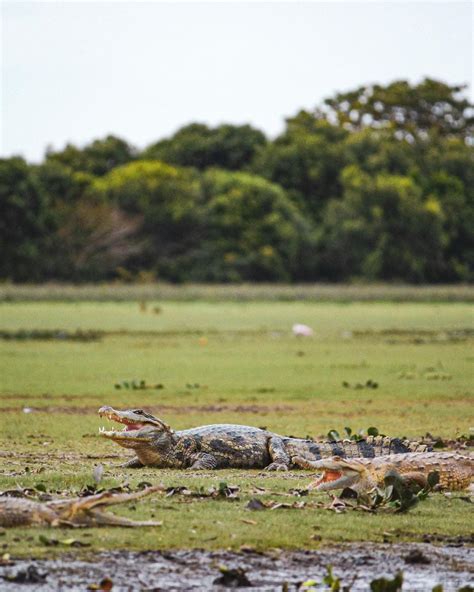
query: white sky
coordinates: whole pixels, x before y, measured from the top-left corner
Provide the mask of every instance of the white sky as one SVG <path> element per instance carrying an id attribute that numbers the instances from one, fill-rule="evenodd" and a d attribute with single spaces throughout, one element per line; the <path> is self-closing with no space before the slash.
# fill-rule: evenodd
<path id="1" fill-rule="evenodd" d="M 428 75 L 452 83 L 469 83 L 472 91 L 472 3 L 451 1 L 333 2 L 211 2 L 32 2 L 2 0 L 2 48 L 0 156 L 20 154 L 33 161 L 40 161 L 48 144 L 61 149 L 68 141 L 80 145 L 111 132 L 142 148 L 194 120 L 214 125 L 224 122 L 254 125 L 272 137 L 282 130 L 284 119 L 302 108 L 311 109 L 329 95 L 370 82 L 387 83 L 400 77 L 415 82 Z"/>

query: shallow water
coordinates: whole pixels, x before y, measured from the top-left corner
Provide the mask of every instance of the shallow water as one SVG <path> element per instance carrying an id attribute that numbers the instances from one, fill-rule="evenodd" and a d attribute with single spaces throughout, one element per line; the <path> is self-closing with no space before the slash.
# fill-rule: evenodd
<path id="1" fill-rule="evenodd" d="M 89 561 L 75 560 L 70 556 L 52 560 L 18 560 L 14 565 L 0 567 L 0 576 L 15 576 L 33 565 L 38 574 L 46 574 L 44 581 L 25 583 L 10 582 L 1 578 L 0 591 L 20 590 L 32 590 L 40 592 L 67 591 L 82 591 L 108 577 L 113 581 L 113 592 L 152 591 L 225 590 L 230 588 L 213 583 L 220 576 L 219 565 L 232 569 L 242 568 L 252 585 L 249 589 L 261 592 L 281 591 L 286 581 L 288 590 L 297 590 L 300 584 L 308 579 L 321 581 L 328 565 L 332 565 L 334 575 L 340 578 L 343 585 L 351 585 L 351 592 L 368 591 L 373 579 L 382 577 L 393 578 L 398 571 L 403 571 L 404 582 L 403 591 L 429 591 L 437 584 L 442 584 L 445 592 L 457 591 L 459 587 L 474 583 L 474 549 L 470 547 L 439 547 L 429 544 L 344 544 L 327 547 L 320 551 L 269 552 L 262 554 L 251 551 L 238 553 L 226 551 L 209 552 L 200 550 L 136 553 L 119 551 L 98 554 Z M 413 563 L 405 558 L 418 550 L 427 563 Z"/>

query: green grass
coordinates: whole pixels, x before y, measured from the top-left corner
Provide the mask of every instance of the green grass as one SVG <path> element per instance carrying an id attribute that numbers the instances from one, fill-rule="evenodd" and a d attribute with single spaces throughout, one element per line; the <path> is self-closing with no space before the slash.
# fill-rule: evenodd
<path id="1" fill-rule="evenodd" d="M 116 475 L 115 479 L 107 478 L 104 483 L 108 487 L 128 478 L 133 485 L 141 480 L 162 482 L 167 486 L 185 485 L 193 489 L 215 487 L 222 481 L 241 486 L 237 501 L 188 498 L 181 496 L 166 497 L 161 493 L 127 508 L 116 507 L 113 512 L 135 519 L 163 520 L 163 527 L 134 529 L 108 528 L 80 530 L 36 528 L 24 529 L 7 529 L 1 539 L 4 549 L 14 556 L 48 556 L 69 550 L 68 545 L 60 544 L 55 547 L 45 546 L 40 539 L 41 535 L 61 541 L 72 538 L 92 546 L 84 550 L 126 549 L 131 550 L 185 548 L 229 548 L 237 550 L 246 545 L 261 550 L 272 548 L 316 548 L 329 542 L 373 541 L 421 541 L 426 533 L 441 534 L 447 538 L 471 534 L 472 528 L 469 524 L 470 508 L 457 494 L 450 499 L 436 493 L 407 514 L 370 513 L 349 511 L 340 515 L 325 509 L 315 509 L 310 506 L 316 501 L 329 502 L 327 496 L 316 494 L 302 498 L 286 495 L 291 488 L 306 486 L 308 479 L 304 474 L 290 473 L 285 478 L 263 477 L 252 470 L 246 473 L 227 471 L 201 477 L 190 476 L 176 471 L 161 471 L 159 476 L 146 470 L 137 478 L 117 469 L 107 471 Z M 85 471 L 80 474 L 61 476 L 56 473 L 44 473 L 39 477 L 25 478 L 21 480 L 24 485 L 41 481 L 57 488 L 72 487 L 91 481 Z M 254 497 L 255 486 L 264 487 L 273 492 L 257 497 L 263 501 L 271 500 L 288 504 L 304 500 L 309 506 L 303 509 L 284 509 L 251 511 L 246 508 L 248 501 Z"/>
<path id="2" fill-rule="evenodd" d="M 249 511 L 244 508 L 256 484 L 284 494 L 292 487 L 304 487 L 311 478 L 303 473 L 263 476 L 254 472 L 228 471 L 196 476 L 185 472 L 152 470 L 127 471 L 116 466 L 128 453 L 97 436 L 97 407 L 108 404 L 119 407 L 140 406 L 152 409 L 177 429 L 208 423 L 233 422 L 264 426 L 280 433 L 304 436 L 325 434 L 331 429 L 378 427 L 385 434 L 418 437 L 428 432 L 448 438 L 469 433 L 473 418 L 473 306 L 467 303 L 392 303 L 230 302 L 188 302 L 154 301 L 143 312 L 137 302 L 5 302 L 0 305 L 0 330 L 14 332 L 23 329 L 104 330 L 104 339 L 94 342 L 16 340 L 0 341 L 0 490 L 43 483 L 50 490 L 76 489 L 91 481 L 93 466 L 100 461 L 106 468 L 104 485 L 145 481 L 205 488 L 223 481 L 242 487 L 239 502 L 156 497 L 136 504 L 136 510 L 122 509 L 115 511 L 146 519 L 152 512 L 165 523 L 158 531 L 111 529 L 46 533 L 59 539 L 74 537 L 92 544 L 91 549 L 114 548 L 141 549 L 176 547 L 239 548 L 243 543 L 258 547 L 308 547 L 341 540 L 379 540 L 390 535 L 397 540 L 419 540 L 423 533 L 469 534 L 469 503 L 436 494 L 406 515 L 372 515 L 352 512 L 340 515 L 322 509 Z M 67 546 L 44 547 L 37 538 L 43 529 L 13 529 L 0 538 L 8 553 L 40 555 L 67 550 Z M 132 379 L 164 384 L 161 390 L 116 390 L 115 383 Z M 294 322 L 308 323 L 316 332 L 312 339 L 294 339 L 290 329 Z M 342 382 L 364 385 L 369 378 L 378 383 L 378 389 L 345 388 Z M 297 498 L 267 496 L 272 499 L 294 502 Z M 327 499 L 313 494 L 309 499 Z M 256 526 L 241 520 L 256 520 Z"/>
<path id="3" fill-rule="evenodd" d="M 436 302 L 474 302 L 474 287 L 468 284 L 430 285 L 384 284 L 375 283 L 357 284 L 263 284 L 229 284 L 223 285 L 207 284 L 169 284 L 165 283 L 127 284 L 117 282 L 113 283 L 75 285 L 51 283 L 39 285 L 0 283 L 0 301 L 121 301 L 140 300 L 193 301 L 197 300 L 216 301 L 307 301 L 325 301 L 334 302 L 343 301 Z"/>

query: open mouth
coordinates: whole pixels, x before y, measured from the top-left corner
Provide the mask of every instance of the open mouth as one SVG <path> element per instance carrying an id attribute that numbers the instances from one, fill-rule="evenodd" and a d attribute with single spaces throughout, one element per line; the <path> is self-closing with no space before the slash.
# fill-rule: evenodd
<path id="1" fill-rule="evenodd" d="M 339 471 L 330 469 L 326 469 L 320 477 L 311 484 L 311 488 L 317 488 L 324 484 L 328 484 L 337 481 L 342 478 L 343 474 L 342 471 Z"/>
<path id="2" fill-rule="evenodd" d="M 99 417 L 104 417 L 110 422 L 114 422 L 119 423 L 124 425 L 121 431 L 123 432 L 136 431 L 149 424 L 146 422 L 140 422 L 132 421 L 126 418 L 119 416 L 112 411 L 107 409 L 99 409 Z M 109 431 L 103 426 L 99 428 L 99 433 L 107 435 L 116 432 L 116 430 Z"/>
<path id="3" fill-rule="evenodd" d="M 139 424 L 122 421 L 118 422 L 121 423 L 125 424 L 121 431 L 123 432 L 134 431 L 138 430 L 145 426 L 147 424 Z M 100 434 L 101 433 L 108 433 L 108 430 L 103 426 L 102 425 L 99 429 Z M 112 431 L 116 431 L 118 430 L 114 430 Z"/>

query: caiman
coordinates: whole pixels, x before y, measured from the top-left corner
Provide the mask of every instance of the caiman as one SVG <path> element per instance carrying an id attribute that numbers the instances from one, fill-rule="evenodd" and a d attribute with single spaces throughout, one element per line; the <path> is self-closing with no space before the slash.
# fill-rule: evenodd
<path id="1" fill-rule="evenodd" d="M 323 474 L 309 485 L 309 489 L 314 489 L 318 491 L 327 491 L 349 487 L 359 493 L 363 493 L 371 490 L 375 487 L 383 486 L 385 477 L 391 474 L 399 475 L 407 484 L 416 484 L 420 487 L 426 487 L 429 473 L 436 471 L 439 475 L 438 489 L 460 490 L 469 486 L 474 476 L 474 456 L 452 452 L 416 452 L 405 454 L 397 454 L 372 458 L 346 458 L 336 457 L 312 461 L 302 457 L 294 457 L 293 461 L 302 468 L 311 469 Z"/>
<path id="2" fill-rule="evenodd" d="M 136 521 L 114 515 L 108 512 L 103 512 L 102 508 L 106 506 L 125 503 L 139 499 L 159 491 L 163 491 L 163 486 L 153 486 L 134 493 L 117 493 L 105 492 L 91 496 L 68 499 L 61 499 L 49 501 L 43 503 L 24 498 L 12 497 L 0 497 L 0 527 L 35 526 L 70 526 L 75 527 L 110 526 L 132 527 L 151 526 L 161 526 L 162 522 L 152 521 Z"/>
<path id="3" fill-rule="evenodd" d="M 163 468 L 189 469 L 218 469 L 229 468 L 279 470 L 297 468 L 293 460 L 296 455 L 311 460 L 315 460 L 330 456 L 338 455 L 342 457 L 369 457 L 427 449 L 424 445 L 396 438 L 378 437 L 368 437 L 360 441 L 343 440 L 339 441 L 320 441 L 282 436 L 256 427 L 228 424 L 215 424 L 177 431 L 173 430 L 162 420 L 141 409 L 119 411 L 107 406 L 99 409 L 99 416 L 125 425 L 122 431 L 110 431 L 100 428 L 99 432 L 103 437 L 108 438 L 125 448 L 133 449 L 137 456 L 122 466 L 129 468 L 148 466 Z"/>

